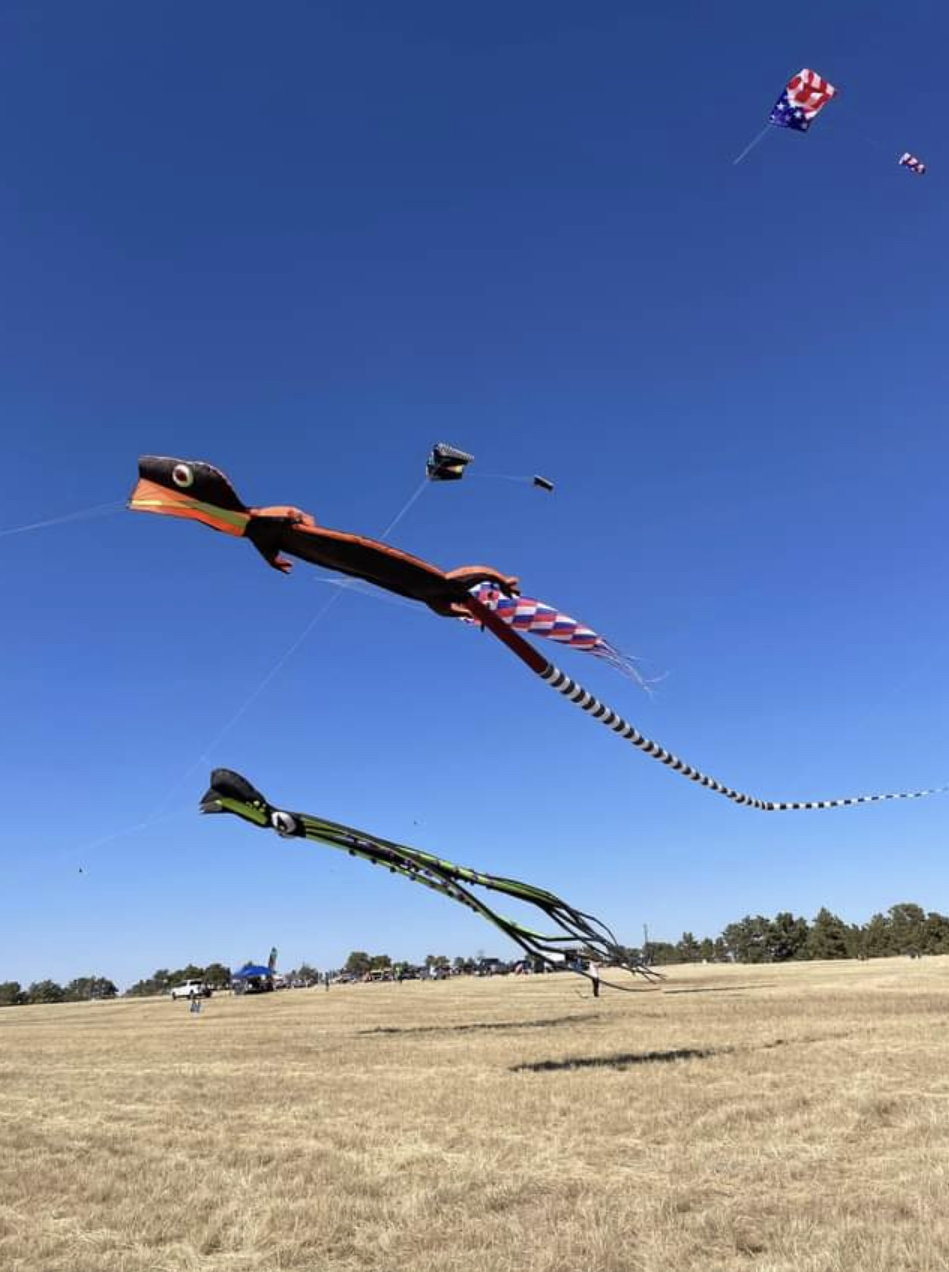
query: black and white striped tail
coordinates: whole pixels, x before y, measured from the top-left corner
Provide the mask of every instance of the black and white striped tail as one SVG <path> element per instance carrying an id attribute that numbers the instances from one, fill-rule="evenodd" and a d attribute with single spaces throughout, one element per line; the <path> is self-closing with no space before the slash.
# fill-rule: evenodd
<path id="1" fill-rule="evenodd" d="M 764 811 L 790 811 L 826 809 L 893 800 L 920 798 L 949 791 L 949 786 L 914 791 L 863 795 L 829 800 L 784 802 L 765 800 L 735 790 L 700 772 L 645 736 L 606 705 L 602 703 L 570 677 L 548 662 L 545 670 L 537 672 L 541 678 L 565 697 L 631 744 L 699 785 L 718 793 L 737 804 Z"/>

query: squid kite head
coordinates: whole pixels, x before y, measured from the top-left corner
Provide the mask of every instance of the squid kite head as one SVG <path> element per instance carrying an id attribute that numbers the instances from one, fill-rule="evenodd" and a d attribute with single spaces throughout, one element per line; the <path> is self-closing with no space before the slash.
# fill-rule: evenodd
<path id="1" fill-rule="evenodd" d="M 133 510 L 180 517 L 200 522 L 224 533 L 240 537 L 244 534 L 250 518 L 249 510 L 238 497 L 227 477 L 207 462 L 155 456 L 142 456 L 139 461 L 139 479 L 129 499 L 129 508 Z"/>
<path id="2" fill-rule="evenodd" d="M 273 829 L 283 837 L 304 837 L 305 833 L 299 815 L 273 808 L 259 791 L 246 779 L 232 770 L 224 769 L 214 769 L 211 775 L 211 784 L 200 803 L 200 812 L 209 814 L 232 813 L 258 826 Z"/>

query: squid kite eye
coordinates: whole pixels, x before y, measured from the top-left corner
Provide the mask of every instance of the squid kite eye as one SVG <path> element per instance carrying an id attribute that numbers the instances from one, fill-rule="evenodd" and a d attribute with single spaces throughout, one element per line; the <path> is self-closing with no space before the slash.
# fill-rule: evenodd
<path id="1" fill-rule="evenodd" d="M 281 811 L 274 811 L 271 815 L 271 823 L 274 829 L 282 836 L 286 837 L 293 836 L 296 831 L 296 820 L 288 813 Z"/>
<path id="2" fill-rule="evenodd" d="M 182 488 L 188 488 L 194 483 L 194 473 L 191 467 L 185 464 L 176 464 L 172 472 L 172 478 L 175 484 Z"/>

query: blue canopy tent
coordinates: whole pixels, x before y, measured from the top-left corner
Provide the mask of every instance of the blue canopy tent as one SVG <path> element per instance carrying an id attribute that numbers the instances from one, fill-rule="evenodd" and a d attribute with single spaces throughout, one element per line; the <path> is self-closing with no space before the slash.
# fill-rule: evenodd
<path id="1" fill-rule="evenodd" d="M 232 983 L 235 993 L 251 993 L 272 991 L 274 987 L 273 980 L 273 969 L 267 966 L 246 963 L 232 975 Z"/>

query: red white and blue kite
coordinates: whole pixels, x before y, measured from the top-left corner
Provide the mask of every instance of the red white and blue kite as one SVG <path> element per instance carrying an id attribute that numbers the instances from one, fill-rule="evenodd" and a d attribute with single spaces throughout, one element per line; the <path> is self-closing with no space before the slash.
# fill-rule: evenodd
<path id="1" fill-rule="evenodd" d="M 904 152 L 898 161 L 900 166 L 905 166 L 916 175 L 923 175 L 926 171 L 926 165 L 917 157 L 908 152 Z"/>
<path id="2" fill-rule="evenodd" d="M 819 113 L 837 93 L 837 89 L 815 71 L 804 68 L 789 81 L 771 111 L 769 122 L 776 126 L 806 132 Z"/>

